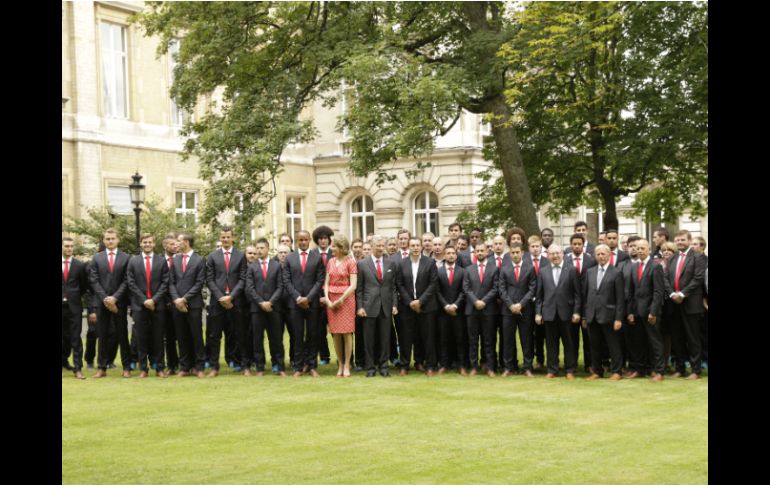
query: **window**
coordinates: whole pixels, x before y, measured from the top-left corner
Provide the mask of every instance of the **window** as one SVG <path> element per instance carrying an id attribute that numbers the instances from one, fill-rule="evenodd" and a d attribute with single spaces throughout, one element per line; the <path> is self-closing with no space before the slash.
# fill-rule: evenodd
<path id="1" fill-rule="evenodd" d="M 414 234 L 420 235 L 426 232 L 431 232 L 436 236 L 440 235 L 439 230 L 438 217 L 439 219 L 438 200 L 437 195 L 431 192 L 422 192 L 415 197 L 413 209 L 414 215 L 414 225 L 413 223 Z"/>
<path id="2" fill-rule="evenodd" d="M 175 191 L 175 209 L 177 220 L 183 222 L 186 227 L 190 227 L 197 222 L 198 193 L 194 191 Z"/>
<path id="3" fill-rule="evenodd" d="M 130 196 L 130 191 L 128 186 L 108 186 L 107 194 L 108 200 L 108 205 L 113 214 L 131 214 L 133 208 Z"/>
<path id="4" fill-rule="evenodd" d="M 127 101 L 127 52 L 126 29 L 121 25 L 101 22 L 101 46 L 102 68 L 103 100 L 104 115 L 108 117 L 123 118 L 128 118 Z"/>
<path id="5" fill-rule="evenodd" d="M 186 110 L 180 109 L 174 99 L 171 97 L 171 124 L 175 126 L 180 126 L 190 119 L 190 113 Z M 180 42 L 177 38 L 171 41 L 168 52 L 170 71 L 169 80 L 170 78 L 169 90 L 174 81 L 174 69 L 177 63 L 175 58 L 178 54 L 180 46 Z"/>
<path id="6" fill-rule="evenodd" d="M 294 238 L 297 231 L 304 229 L 303 222 L 304 202 L 304 198 L 291 196 L 286 198 L 286 231 Z"/>
<path id="7" fill-rule="evenodd" d="M 367 234 L 374 231 L 374 215 L 373 211 L 374 207 L 373 201 L 370 196 L 363 195 L 354 199 L 351 204 L 351 229 L 350 234 L 351 240 L 356 238 L 365 239 Z"/>

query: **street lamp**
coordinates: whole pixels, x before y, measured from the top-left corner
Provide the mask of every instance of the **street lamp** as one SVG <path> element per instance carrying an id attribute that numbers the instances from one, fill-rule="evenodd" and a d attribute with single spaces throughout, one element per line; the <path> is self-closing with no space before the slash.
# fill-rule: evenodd
<path id="1" fill-rule="evenodd" d="M 143 177 L 137 172 L 132 176 L 133 184 L 129 185 L 131 201 L 135 206 L 134 210 L 136 218 L 136 228 L 137 250 L 137 254 L 141 254 L 141 236 L 140 221 L 141 205 L 144 201 L 145 197 L 145 185 L 140 182 Z"/>

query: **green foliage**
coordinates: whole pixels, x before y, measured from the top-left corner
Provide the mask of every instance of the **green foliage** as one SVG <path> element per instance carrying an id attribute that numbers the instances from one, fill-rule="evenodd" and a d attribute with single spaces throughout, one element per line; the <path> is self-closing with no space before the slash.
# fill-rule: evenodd
<path id="1" fill-rule="evenodd" d="M 135 214 L 127 215 L 120 215 L 112 214 L 107 208 L 88 208 L 86 218 L 76 218 L 65 216 L 62 225 L 63 232 L 75 236 L 75 255 L 89 257 L 96 252 L 99 244 L 102 240 L 104 231 L 108 228 L 113 228 L 117 230 L 119 239 L 119 249 L 130 254 L 135 254 L 139 249 L 136 239 L 136 223 Z M 208 254 L 214 247 L 219 234 L 208 230 L 208 226 L 196 224 L 188 219 L 178 218 L 173 208 L 166 207 L 158 196 L 151 196 L 145 202 L 141 215 L 140 229 L 142 233 L 149 233 L 153 235 L 155 240 L 154 252 L 163 253 L 162 242 L 166 234 L 171 231 L 182 232 L 191 231 L 195 238 L 195 250 L 201 254 Z"/>

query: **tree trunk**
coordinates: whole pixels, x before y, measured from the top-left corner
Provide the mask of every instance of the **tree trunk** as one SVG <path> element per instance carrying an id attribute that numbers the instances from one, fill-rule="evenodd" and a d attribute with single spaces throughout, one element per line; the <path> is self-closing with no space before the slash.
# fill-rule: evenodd
<path id="1" fill-rule="evenodd" d="M 618 229 L 618 221 L 616 209 L 616 204 L 614 194 L 606 195 L 602 192 L 602 198 L 604 203 L 603 226 L 605 231 L 609 229 Z"/>
<path id="2" fill-rule="evenodd" d="M 511 122 L 511 114 L 509 108 L 502 95 L 498 95 L 487 103 L 495 118 L 491 124 L 491 128 L 505 185 L 512 218 L 516 225 L 522 228 L 529 235 L 540 235 L 540 230 L 537 217 L 516 134 Z"/>

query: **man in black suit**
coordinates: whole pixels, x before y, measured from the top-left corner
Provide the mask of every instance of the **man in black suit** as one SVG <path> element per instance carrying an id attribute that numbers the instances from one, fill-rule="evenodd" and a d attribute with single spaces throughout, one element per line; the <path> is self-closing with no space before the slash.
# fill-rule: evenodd
<path id="1" fill-rule="evenodd" d="M 74 247 L 74 240 L 69 237 L 63 237 L 62 242 L 62 326 L 63 337 L 68 338 L 67 347 L 72 349 L 73 355 L 73 364 L 72 369 L 76 379 L 85 379 L 82 373 L 83 353 L 83 346 L 81 337 L 82 327 L 82 318 L 83 298 L 88 296 L 88 283 L 85 264 L 73 257 Z"/>
<path id="2" fill-rule="evenodd" d="M 630 278 L 627 282 L 629 288 L 627 302 L 627 320 L 630 326 L 639 325 L 644 327 L 646 338 L 644 342 L 650 350 L 651 375 L 653 381 L 662 381 L 665 365 L 663 358 L 663 342 L 659 323 L 661 319 L 665 286 L 664 270 L 660 263 L 650 257 L 650 245 L 646 239 L 640 239 L 635 243 L 639 262 L 634 265 Z"/>
<path id="3" fill-rule="evenodd" d="M 168 264 L 161 255 L 153 253 L 155 243 L 153 235 L 145 233 L 140 237 L 142 253 L 131 258 L 127 270 L 127 279 L 134 322 L 138 339 L 138 363 L 141 371 L 140 378 L 146 378 L 148 374 L 148 357 L 151 348 L 153 354 L 152 359 L 156 366 L 156 375 L 163 378 L 167 377 L 164 371 L 164 345 L 165 315 L 163 308 L 168 290 L 169 272 Z"/>
<path id="4" fill-rule="evenodd" d="M 493 346 L 493 350 L 496 350 L 495 354 L 497 361 L 497 367 L 501 369 L 505 367 L 503 360 L 504 333 L 503 328 L 503 321 L 504 309 L 503 302 L 499 293 L 495 306 L 497 312 L 495 315 L 495 339 L 497 343 L 496 347 Z M 505 250 L 505 237 L 501 235 L 497 235 L 491 241 L 491 249 L 488 253 L 487 259 L 489 263 L 494 264 L 498 269 L 498 273 L 502 269 L 504 256 L 506 255 Z M 490 242 L 487 242 L 488 249 Z M 513 364 L 518 364 L 515 360 Z"/>
<path id="5" fill-rule="evenodd" d="M 288 255 L 284 263 L 282 275 L 283 281 L 283 290 L 290 296 L 288 302 L 294 336 L 294 377 L 299 377 L 308 370 L 313 377 L 320 377 L 317 371 L 317 361 L 316 356 L 318 352 L 320 300 L 321 289 L 325 278 L 325 268 L 318 252 L 309 251 L 310 233 L 301 229 L 296 236 L 297 250 Z"/>
<path id="6" fill-rule="evenodd" d="M 628 253 L 618 248 L 618 233 L 617 229 L 608 229 L 606 232 L 606 243 L 610 250 L 610 255 L 609 264 L 610 264 L 617 268 L 625 261 L 631 259 Z"/>
<path id="7" fill-rule="evenodd" d="M 435 263 L 432 259 L 422 255 L 422 244 L 420 239 L 410 238 L 409 243 L 410 257 L 400 261 L 397 271 L 398 303 L 398 312 L 401 316 L 401 331 L 399 332 L 401 375 L 406 375 L 410 366 L 413 342 L 415 338 L 421 338 L 425 354 L 425 366 L 429 377 L 434 375 L 437 369 L 437 358 L 435 342 L 437 302 L 436 298 L 437 286 L 437 271 Z"/>
<path id="8" fill-rule="evenodd" d="M 465 268 L 466 276 L 463 281 L 463 287 L 466 299 L 466 312 L 469 344 L 470 375 L 477 375 L 479 368 L 479 332 L 482 336 L 483 351 L 486 357 L 487 373 L 490 378 L 495 376 L 496 365 L 494 353 L 495 333 L 495 318 L 497 295 L 497 283 L 498 271 L 495 264 L 487 260 L 487 248 L 485 244 L 479 244 L 476 249 L 478 263 Z"/>
<path id="9" fill-rule="evenodd" d="M 700 319 L 704 311 L 703 300 L 703 291 L 706 263 L 705 256 L 691 249 L 691 235 L 689 231 L 681 230 L 675 236 L 674 241 L 680 252 L 672 257 L 667 266 L 665 286 L 666 292 L 674 305 L 672 324 L 672 344 L 678 357 L 676 364 L 676 371 L 672 377 L 682 377 L 685 371 L 685 361 L 689 355 L 692 371 L 687 379 L 698 379 L 701 373 L 702 345 L 701 347 Z"/>
<path id="10" fill-rule="evenodd" d="M 106 250 L 95 255 L 92 260 L 90 268 L 89 279 L 93 292 L 101 303 L 97 310 L 98 356 L 98 370 L 93 378 L 102 378 L 106 376 L 106 371 L 109 363 L 108 355 L 116 340 L 119 344 L 123 369 L 123 377 L 130 378 L 130 345 L 128 339 L 127 307 L 128 301 L 128 290 L 126 280 L 126 271 L 130 257 L 124 252 L 118 250 L 119 238 L 116 230 L 111 228 L 104 231 L 103 240 Z"/>
<path id="11" fill-rule="evenodd" d="M 464 269 L 456 264 L 457 254 L 456 249 L 452 246 L 443 249 L 444 264 L 437 270 L 438 286 L 439 284 L 437 295 L 439 306 L 437 329 L 439 336 L 439 351 L 440 363 L 439 374 L 443 374 L 450 368 L 451 362 L 450 341 L 454 342 L 458 361 L 460 366 L 459 371 L 460 375 L 467 375 L 468 357 L 467 332 L 464 322 L 464 312 L 465 294 L 463 290 L 463 284 L 466 274 Z M 454 338 L 450 340 L 450 333 Z"/>
<path id="12" fill-rule="evenodd" d="M 283 333 L 287 330 L 289 337 L 289 347 L 288 352 L 290 367 L 294 369 L 294 339 L 293 328 L 291 322 L 288 301 L 290 297 L 287 292 L 283 289 L 283 268 L 285 264 L 286 257 L 291 253 L 291 247 L 283 243 L 278 245 L 276 255 L 274 259 L 281 265 L 281 279 L 282 291 L 281 298 L 277 306 L 275 306 L 274 311 L 278 311 L 279 317 L 281 324 L 281 339 L 283 342 Z M 285 234 L 281 236 L 281 240 L 285 240 L 284 236 L 289 236 Z M 293 239 L 289 239 L 293 244 Z M 278 373 L 276 368 L 274 373 Z"/>
<path id="13" fill-rule="evenodd" d="M 219 373 L 220 365 L 219 361 L 222 332 L 227 325 L 235 332 L 240 352 L 241 366 L 248 368 L 250 364 L 250 353 L 247 341 L 248 333 L 243 313 L 244 302 L 243 295 L 245 284 L 247 264 L 244 254 L 232 246 L 233 238 L 233 229 L 228 226 L 223 226 L 220 231 L 220 241 L 223 247 L 209 254 L 206 263 L 206 274 L 207 286 L 211 292 L 210 311 L 210 317 L 207 321 L 207 342 L 210 342 L 208 360 L 212 369 L 207 377 L 216 377 Z"/>
<path id="14" fill-rule="evenodd" d="M 570 239 L 571 252 L 565 258 L 565 262 L 573 265 L 576 269 L 580 278 L 581 284 L 581 288 L 585 288 L 585 280 L 586 270 L 596 265 L 596 261 L 594 257 L 586 252 L 583 245 L 585 240 L 584 234 L 576 232 Z M 591 353 L 590 338 L 588 329 L 581 326 L 570 326 L 572 332 L 574 352 L 578 355 L 581 333 L 583 340 L 584 369 L 587 372 L 591 371 Z"/>
<path id="15" fill-rule="evenodd" d="M 538 235 L 533 235 L 528 238 L 528 244 L 529 252 L 523 256 L 524 264 L 528 263 L 533 265 L 535 271 L 536 277 L 539 275 L 541 268 L 548 266 L 550 262 L 546 255 L 542 250 L 542 241 Z M 546 338 L 544 326 L 535 324 L 534 319 L 534 313 L 533 311 L 532 321 L 533 333 L 534 351 L 536 362 L 534 368 L 540 368 L 545 366 L 545 342 Z"/>
<path id="16" fill-rule="evenodd" d="M 402 328 L 402 315 L 398 313 L 392 316 L 390 344 L 390 358 L 396 366 L 400 366 L 399 353 L 399 349 L 402 348 L 401 336 Z M 397 240 L 397 250 L 388 257 L 395 263 L 397 267 L 400 266 L 400 261 L 409 257 L 409 240 L 412 238 L 409 229 L 403 228 L 397 232 L 396 242 Z M 397 299 L 394 303 L 398 305 Z M 418 365 L 422 368 L 422 364 Z"/>
<path id="17" fill-rule="evenodd" d="M 574 234 L 582 234 L 584 238 L 584 253 L 591 255 L 592 259 L 594 257 L 594 253 L 595 245 L 594 245 L 588 241 L 588 234 L 587 223 L 584 221 L 577 221 L 574 225 Z"/>
<path id="18" fill-rule="evenodd" d="M 388 364 L 392 323 L 391 316 L 398 314 L 396 282 L 397 276 L 397 263 L 385 254 L 385 238 L 375 234 L 372 238 L 372 254 L 357 263 L 358 273 L 356 291 L 357 316 L 364 319 L 365 367 L 367 371 L 367 377 L 374 377 L 378 368 L 383 377 L 389 377 Z M 375 357 L 375 344 L 377 340 L 379 352 Z"/>
<path id="19" fill-rule="evenodd" d="M 331 241 L 334 234 L 333 230 L 327 226 L 323 225 L 316 228 L 312 234 L 313 240 L 317 247 L 310 252 L 320 255 L 325 274 L 327 263 L 333 256 L 331 250 Z M 328 365 L 330 362 L 330 353 L 327 336 L 328 334 L 328 316 L 325 307 L 319 304 L 318 325 L 318 355 L 320 360 L 319 365 Z M 323 284 L 319 294 L 319 302 L 321 297 L 325 297 Z"/>
<path id="20" fill-rule="evenodd" d="M 248 267 L 246 282 L 246 296 L 250 304 L 250 318 L 252 329 L 254 354 L 253 359 L 256 365 L 257 376 L 263 376 L 266 361 L 264 349 L 264 335 L 267 330 L 270 351 L 273 367 L 277 368 L 279 376 L 286 377 L 285 366 L 282 325 L 279 314 L 277 310 L 282 298 L 282 271 L 280 262 L 269 258 L 269 242 L 263 238 L 257 241 L 256 246 L 258 259 Z M 250 376 L 249 365 L 244 364 L 244 376 Z"/>
<path id="21" fill-rule="evenodd" d="M 498 292 L 503 302 L 503 360 L 505 371 L 503 375 L 508 377 L 516 372 L 518 367 L 515 336 L 518 327 L 523 356 L 523 371 L 527 377 L 533 377 L 533 361 L 534 355 L 532 323 L 532 315 L 534 311 L 533 297 L 535 296 L 537 279 L 532 265 L 523 264 L 522 254 L 523 245 L 519 242 L 513 242 L 509 251 L 510 258 L 508 262 L 503 264 L 498 277 Z"/>
<path id="22" fill-rule="evenodd" d="M 175 375 L 179 365 L 179 355 L 177 347 L 177 340 L 173 312 L 174 306 L 170 291 L 166 291 L 165 301 L 161 307 L 160 311 L 164 312 L 165 330 L 164 335 L 166 363 L 166 375 Z M 163 257 L 170 274 L 173 264 L 173 259 L 177 252 L 178 244 L 177 238 L 178 234 L 173 232 L 167 234 L 163 241 L 164 252 Z"/>
<path id="23" fill-rule="evenodd" d="M 560 337 L 564 348 L 564 364 L 567 380 L 574 380 L 574 376 L 577 366 L 577 354 L 574 350 L 570 325 L 580 324 L 580 315 L 582 300 L 580 282 L 576 269 L 572 265 L 563 263 L 563 249 L 557 244 L 551 244 L 548 251 L 550 264 L 541 268 L 538 276 L 535 324 L 545 326 L 547 353 L 547 365 L 548 369 L 547 378 L 554 378 L 559 372 L 559 343 Z"/>
<path id="24" fill-rule="evenodd" d="M 708 310 L 706 298 L 704 298 L 704 313 L 700 320 L 701 336 L 702 362 L 702 366 L 707 369 L 708 355 Z M 705 259 L 705 268 L 708 269 L 708 255 L 705 254 L 705 250 L 707 245 L 705 238 L 698 236 L 692 238 L 691 245 L 692 249 L 702 255 Z M 707 290 L 704 283 L 704 296 L 707 296 Z"/>
<path id="25" fill-rule="evenodd" d="M 189 376 L 193 368 L 198 378 L 204 378 L 203 372 L 206 355 L 203 339 L 202 313 L 204 306 L 202 292 L 206 279 L 206 261 L 193 250 L 194 238 L 191 234 L 181 233 L 178 237 L 178 254 L 173 260 L 169 285 L 169 289 L 174 305 L 173 315 L 176 333 L 179 342 L 180 356 L 180 368 L 179 377 Z"/>
<path id="26" fill-rule="evenodd" d="M 625 283 L 622 271 L 609 264 L 610 252 L 610 247 L 600 243 L 594 250 L 598 265 L 586 270 L 584 296 L 584 318 L 582 322 L 583 326 L 588 327 L 592 348 L 596 349 L 600 348 L 602 340 L 606 340 L 611 358 L 612 381 L 621 380 L 623 361 L 618 332 L 621 330 L 625 307 Z M 588 379 L 593 380 L 603 377 L 603 368 L 601 362 L 601 354 L 595 351 L 592 355 L 592 367 L 594 371 Z"/>

